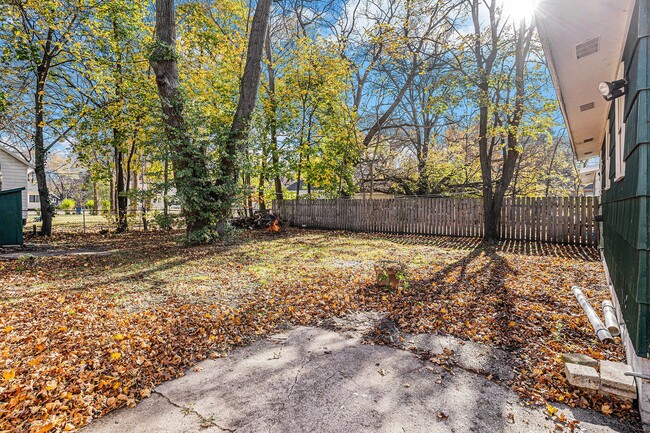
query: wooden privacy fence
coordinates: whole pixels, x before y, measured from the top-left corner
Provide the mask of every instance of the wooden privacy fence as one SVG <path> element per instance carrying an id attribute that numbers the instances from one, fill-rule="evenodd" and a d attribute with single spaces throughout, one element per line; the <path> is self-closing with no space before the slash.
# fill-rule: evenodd
<path id="1" fill-rule="evenodd" d="M 322 200 L 282 200 L 273 202 L 274 212 L 283 220 L 294 226 L 313 228 L 405 234 L 434 235 L 469 237 L 482 237 L 484 233 L 482 199 L 422 198 L 401 198 L 396 199 L 358 200 L 344 199 Z M 533 241 L 585 245 L 596 245 L 598 237 L 594 217 L 598 208 L 598 200 L 592 197 L 571 197 L 567 198 L 506 198 L 503 207 L 500 228 L 500 239 Z"/>

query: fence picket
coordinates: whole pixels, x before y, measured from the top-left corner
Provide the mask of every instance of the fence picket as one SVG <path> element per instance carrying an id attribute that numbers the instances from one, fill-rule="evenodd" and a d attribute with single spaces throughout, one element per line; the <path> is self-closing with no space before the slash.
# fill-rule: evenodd
<path id="1" fill-rule="evenodd" d="M 403 234 L 480 237 L 484 234 L 483 208 L 481 199 L 424 198 L 383 199 L 277 200 L 272 202 L 272 209 L 281 219 L 294 226 L 316 228 Z M 596 245 L 598 241 L 598 226 L 593 222 L 594 215 L 598 213 L 598 200 L 590 197 L 538 198 L 506 197 L 503 202 L 501 222 L 499 226 L 500 237 L 505 240 L 521 240 L 582 245 Z"/>

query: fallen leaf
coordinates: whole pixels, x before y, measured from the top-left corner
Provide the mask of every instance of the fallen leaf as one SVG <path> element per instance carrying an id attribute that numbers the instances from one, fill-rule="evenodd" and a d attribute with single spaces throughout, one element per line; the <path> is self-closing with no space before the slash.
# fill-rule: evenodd
<path id="1" fill-rule="evenodd" d="M 604 403 L 601 408 L 601 412 L 609 416 L 613 413 L 613 409 L 612 409 L 610 404 L 608 403 Z"/>
<path id="2" fill-rule="evenodd" d="M 57 380 L 51 380 L 46 383 L 46 390 L 49 391 L 53 390 L 57 388 L 58 384 Z"/>
<path id="3" fill-rule="evenodd" d="M 546 406 L 547 412 L 552 418 L 558 410 L 557 408 L 547 403 Z"/>

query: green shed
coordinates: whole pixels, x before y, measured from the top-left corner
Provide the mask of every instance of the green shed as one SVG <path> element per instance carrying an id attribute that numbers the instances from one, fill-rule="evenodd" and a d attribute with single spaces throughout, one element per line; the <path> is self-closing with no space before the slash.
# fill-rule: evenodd
<path id="1" fill-rule="evenodd" d="M 4 191 L 0 191 L 0 246 L 7 245 L 23 245 L 23 225 L 22 208 L 23 204 L 22 197 L 22 192 L 25 188 L 20 188 Z"/>

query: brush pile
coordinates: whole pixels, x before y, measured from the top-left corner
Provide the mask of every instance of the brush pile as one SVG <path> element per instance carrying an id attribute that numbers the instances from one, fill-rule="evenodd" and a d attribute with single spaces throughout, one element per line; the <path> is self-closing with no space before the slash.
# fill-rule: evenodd
<path id="1" fill-rule="evenodd" d="M 272 213 L 267 211 L 264 212 L 260 211 L 255 211 L 252 217 L 248 216 L 234 218 L 231 222 L 232 226 L 242 229 L 253 230 L 266 230 L 272 232 L 280 232 L 282 223 L 280 219 Z"/>

